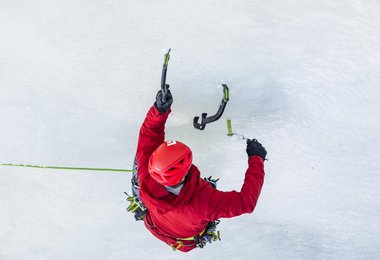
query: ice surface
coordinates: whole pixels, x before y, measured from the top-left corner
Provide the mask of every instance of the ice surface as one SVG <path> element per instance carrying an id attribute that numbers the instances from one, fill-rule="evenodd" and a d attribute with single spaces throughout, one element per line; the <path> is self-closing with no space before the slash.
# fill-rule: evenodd
<path id="1" fill-rule="evenodd" d="M 221 179 L 218 186 L 223 190 L 240 190 L 247 164 L 244 142 L 226 136 L 225 118 L 231 117 L 234 131 L 259 140 L 268 150 L 265 184 L 255 214 L 222 220 L 220 226 L 222 241 L 186 254 L 172 251 L 124 211 L 127 205 L 123 192 L 130 191 L 130 175 L 126 173 L 80 172 L 0 167 L 0 259 L 312 259 L 380 259 L 380 152 L 380 2 L 372 0 L 302 1 L 225 1 L 198 0 L 170 1 L 8 1 L 0 1 L 0 163 L 19 163 L 45 165 L 126 168 L 132 167 L 139 127 L 159 88 L 163 55 L 170 46 L 172 50 L 167 80 L 171 87 L 174 98 L 173 111 L 167 125 L 167 139 L 181 140 L 193 148 L 195 161 L 204 176 L 212 175 Z M 222 118 L 202 131 L 192 128 L 192 118 L 204 112 L 215 113 L 221 98 L 221 83 L 229 84 L 231 99 Z"/>

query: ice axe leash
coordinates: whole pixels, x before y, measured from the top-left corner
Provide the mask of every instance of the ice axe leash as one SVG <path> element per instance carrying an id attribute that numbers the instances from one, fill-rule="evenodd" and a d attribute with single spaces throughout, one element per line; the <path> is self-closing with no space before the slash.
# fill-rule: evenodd
<path id="1" fill-rule="evenodd" d="M 36 165 L 18 164 L 2 163 L 1 166 L 7 166 L 20 167 L 33 168 L 46 169 L 65 170 L 76 170 L 95 171 L 99 171 L 118 172 L 133 172 L 133 170 L 125 169 L 104 168 L 99 168 L 79 167 L 70 167 L 50 166 L 40 166 Z"/>
<path id="2" fill-rule="evenodd" d="M 229 100 L 229 89 L 227 85 L 226 84 L 222 84 L 223 88 L 223 98 L 220 104 L 217 112 L 215 115 L 208 117 L 207 118 L 207 113 L 202 113 L 201 117 L 201 121 L 202 122 L 198 123 L 199 117 L 198 116 L 194 117 L 193 121 L 193 125 L 196 129 L 203 130 L 205 129 L 206 125 L 207 124 L 218 120 L 222 115 Z"/>
<path id="3" fill-rule="evenodd" d="M 169 85 L 166 84 L 166 79 L 168 64 L 170 57 L 170 53 L 171 49 L 169 48 L 168 52 L 164 55 L 164 62 L 162 70 L 161 81 L 162 100 L 164 102 L 166 102 L 167 94 Z"/>

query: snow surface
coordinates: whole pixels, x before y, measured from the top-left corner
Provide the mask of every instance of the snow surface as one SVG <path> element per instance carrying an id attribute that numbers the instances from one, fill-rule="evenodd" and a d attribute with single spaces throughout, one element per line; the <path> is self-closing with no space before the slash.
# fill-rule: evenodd
<path id="1" fill-rule="evenodd" d="M 69 171 L 0 167 L 0 259 L 318 259 L 380 259 L 380 152 L 380 2 L 376 0 L 287 0 L 248 1 L 244 0 L 122 1 L 41 1 L 15 1 L 1 0 L 0 5 L 0 163 L 17 163 L 68 166 L 131 168 L 134 155 L 139 127 L 158 90 L 164 53 L 172 47 L 168 76 L 174 98 L 173 111 L 167 125 L 167 139 L 182 140 L 193 149 L 196 164 L 205 176 L 212 175 L 221 179 L 218 187 L 223 190 L 240 190 L 247 165 L 244 141 L 226 137 L 225 118 L 231 117 L 234 131 L 260 140 L 268 150 L 265 183 L 255 213 L 221 221 L 220 226 L 222 241 L 186 254 L 175 252 L 152 236 L 141 223 L 125 212 L 127 205 L 123 191 L 130 191 L 130 173 Z M 222 119 L 200 131 L 192 128 L 192 118 L 204 112 L 214 113 L 222 98 L 220 83 L 228 83 L 231 89 L 231 100 Z"/>

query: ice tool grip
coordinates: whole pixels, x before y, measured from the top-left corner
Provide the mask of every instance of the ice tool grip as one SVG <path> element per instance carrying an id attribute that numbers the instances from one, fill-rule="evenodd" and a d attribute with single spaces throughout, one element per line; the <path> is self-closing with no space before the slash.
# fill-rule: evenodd
<path id="1" fill-rule="evenodd" d="M 201 123 L 198 123 L 199 117 L 194 117 L 193 122 L 193 124 L 196 129 L 203 130 L 205 129 L 206 124 L 213 122 L 219 119 L 222 115 L 225 109 L 226 105 L 229 100 L 229 89 L 227 85 L 226 84 L 222 84 L 223 88 L 223 98 L 221 102 L 218 110 L 216 114 L 212 116 L 208 117 L 207 118 L 207 113 L 202 113 L 201 118 Z"/>

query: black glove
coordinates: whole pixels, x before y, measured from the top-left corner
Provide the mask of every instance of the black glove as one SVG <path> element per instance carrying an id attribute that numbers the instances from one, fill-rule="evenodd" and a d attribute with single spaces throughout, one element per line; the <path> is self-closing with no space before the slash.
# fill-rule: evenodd
<path id="1" fill-rule="evenodd" d="M 155 105 L 159 112 L 163 113 L 167 112 L 170 108 L 173 102 L 173 99 L 170 90 L 168 89 L 167 91 L 165 103 L 163 100 L 163 91 L 161 90 L 159 90 L 156 96 L 156 100 Z M 167 88 L 169 88 L 169 85 L 167 85 Z"/>
<path id="2" fill-rule="evenodd" d="M 261 143 L 260 143 L 255 139 L 249 140 L 251 139 L 247 139 L 247 146 L 246 151 L 249 157 L 256 155 L 261 157 L 264 161 L 267 154 L 267 152 L 264 147 L 263 147 Z"/>

